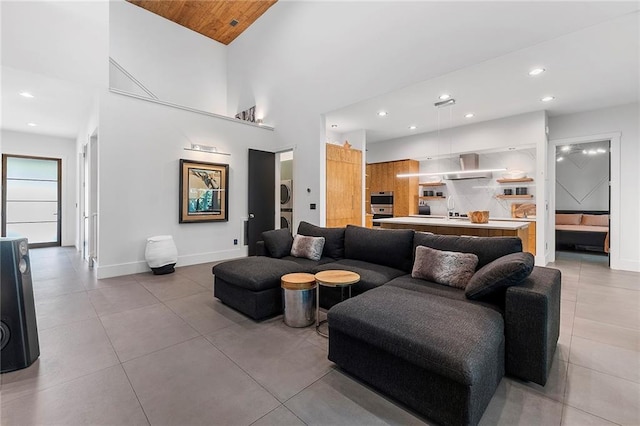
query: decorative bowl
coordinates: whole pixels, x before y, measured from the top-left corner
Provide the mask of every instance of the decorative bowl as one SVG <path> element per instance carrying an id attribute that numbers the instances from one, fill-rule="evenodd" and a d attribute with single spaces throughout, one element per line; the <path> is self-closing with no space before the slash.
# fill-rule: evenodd
<path id="1" fill-rule="evenodd" d="M 526 177 L 526 173 L 524 171 L 518 170 L 509 170 L 502 174 L 502 178 L 507 179 L 521 179 L 525 177 Z"/>
<path id="2" fill-rule="evenodd" d="M 488 223 L 489 219 L 489 211 L 471 211 L 467 213 L 471 223 Z"/>

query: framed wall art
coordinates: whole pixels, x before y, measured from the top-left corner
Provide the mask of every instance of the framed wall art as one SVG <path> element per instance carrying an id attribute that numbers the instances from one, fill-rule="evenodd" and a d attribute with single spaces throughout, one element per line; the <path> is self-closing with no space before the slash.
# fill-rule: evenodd
<path id="1" fill-rule="evenodd" d="M 228 221 L 228 200 L 229 168 L 228 164 L 207 163 L 203 162 L 180 159 L 179 223 L 191 223 L 217 221 Z"/>

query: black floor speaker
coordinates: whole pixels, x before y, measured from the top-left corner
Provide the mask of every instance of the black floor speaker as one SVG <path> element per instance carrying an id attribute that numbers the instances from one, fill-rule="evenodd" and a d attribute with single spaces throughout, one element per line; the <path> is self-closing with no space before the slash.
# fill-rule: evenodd
<path id="1" fill-rule="evenodd" d="M 0 372 L 3 373 L 29 367 L 40 355 L 35 312 L 27 238 L 0 238 L 0 271 L 1 281 L 0 304 Z"/>

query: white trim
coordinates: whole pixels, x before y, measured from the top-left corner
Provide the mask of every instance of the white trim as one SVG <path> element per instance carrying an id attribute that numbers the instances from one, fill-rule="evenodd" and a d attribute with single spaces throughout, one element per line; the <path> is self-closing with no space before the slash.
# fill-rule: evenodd
<path id="1" fill-rule="evenodd" d="M 549 144 L 548 161 L 550 181 L 554 184 L 550 185 L 550 211 L 555 211 L 555 199 L 556 195 L 555 188 L 556 170 L 555 149 L 558 145 L 588 143 L 606 140 L 610 141 L 610 235 L 610 269 L 638 270 L 639 265 L 635 262 L 622 259 L 620 251 L 621 227 L 620 211 L 621 189 L 621 132 L 597 134 L 587 136 L 550 140 Z M 555 261 L 555 232 L 551 232 L 552 237 L 549 242 L 553 248 L 550 252 L 549 261 Z M 555 215 L 551 215 L 548 225 L 551 229 L 555 229 Z"/>
<path id="2" fill-rule="evenodd" d="M 246 246 L 241 246 L 235 249 L 213 252 L 179 256 L 176 267 L 180 267 L 218 261 L 229 260 L 237 258 L 246 257 L 248 251 Z M 101 266 L 97 266 L 96 270 L 98 279 L 103 279 L 113 277 L 147 272 L 151 271 L 146 261 L 133 262 L 118 264 Z"/>

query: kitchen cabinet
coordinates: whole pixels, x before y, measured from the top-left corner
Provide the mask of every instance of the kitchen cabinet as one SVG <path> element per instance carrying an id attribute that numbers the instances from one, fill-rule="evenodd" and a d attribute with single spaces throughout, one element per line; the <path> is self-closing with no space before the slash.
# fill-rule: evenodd
<path id="1" fill-rule="evenodd" d="M 417 214 L 418 210 L 418 204 L 416 195 L 418 190 L 418 177 L 400 178 L 397 177 L 398 174 L 419 173 L 419 165 L 418 161 L 412 160 L 404 160 L 402 161 L 393 162 L 394 176 L 394 217 L 402 217 Z"/>
<path id="2" fill-rule="evenodd" d="M 367 166 L 369 183 L 368 187 L 370 192 L 394 191 L 394 217 L 408 216 L 417 213 L 418 177 L 400 178 L 397 177 L 398 174 L 411 173 L 418 173 L 419 169 L 419 163 L 415 160 L 403 160 L 398 161 L 379 163 L 372 163 Z"/>
<path id="3" fill-rule="evenodd" d="M 362 151 L 331 144 L 326 144 L 326 227 L 343 227 L 349 224 L 362 226 Z"/>

